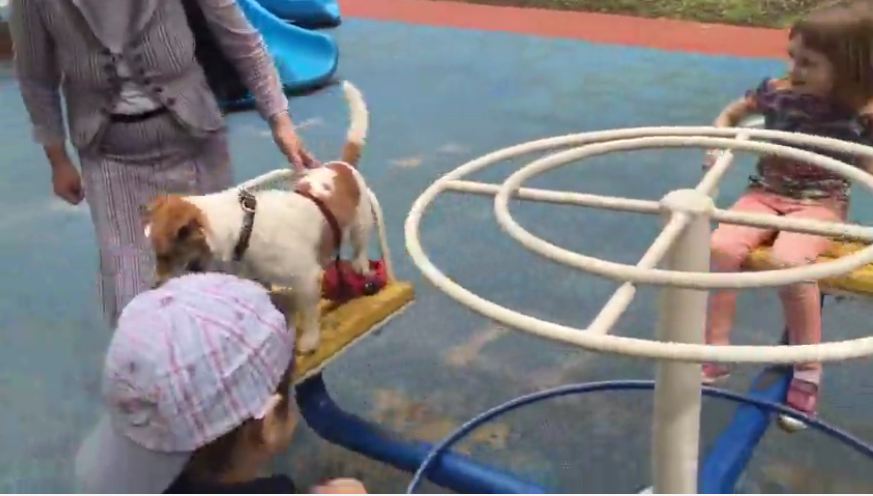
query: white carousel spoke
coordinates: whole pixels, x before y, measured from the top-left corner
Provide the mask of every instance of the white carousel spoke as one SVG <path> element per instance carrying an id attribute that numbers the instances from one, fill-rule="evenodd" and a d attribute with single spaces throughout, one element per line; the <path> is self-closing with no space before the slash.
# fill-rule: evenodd
<path id="1" fill-rule="evenodd" d="M 636 293 L 636 288 L 634 284 L 629 282 L 621 285 L 591 323 L 586 332 L 600 334 L 607 334 L 617 322 L 629 305 Z M 680 213 L 672 215 L 664 228 L 637 265 L 640 268 L 650 269 L 658 265 L 668 252 L 678 237 L 687 226 L 690 219 L 688 215 Z"/>
<path id="2" fill-rule="evenodd" d="M 727 138 L 699 136 L 663 136 L 659 135 L 595 143 L 555 153 L 534 161 L 509 176 L 495 197 L 494 210 L 498 223 L 507 234 L 528 249 L 554 261 L 619 281 L 699 289 L 731 289 L 781 286 L 802 281 L 819 280 L 837 274 L 849 272 L 873 261 L 873 246 L 835 260 L 806 266 L 752 273 L 725 273 L 691 272 L 657 269 L 644 269 L 600 259 L 564 249 L 535 236 L 515 221 L 508 208 L 511 193 L 521 188 L 526 181 L 546 172 L 580 160 L 613 152 L 653 148 L 731 148 L 778 155 L 815 164 L 856 181 L 873 191 L 873 176 L 832 158 L 804 150 L 771 143 Z M 808 137 L 799 137 L 787 132 L 773 136 L 777 139 L 789 142 L 806 141 Z M 840 148 L 850 148 L 852 144 L 840 142 Z M 748 130 L 750 135 L 764 133 L 759 130 Z M 695 190 L 684 190 L 696 194 L 697 200 L 702 193 Z M 866 148 L 864 154 L 873 155 L 873 148 Z M 680 201 L 675 208 L 685 208 Z M 831 144 L 822 144 L 823 148 L 831 148 Z M 768 137 L 775 133 L 767 130 Z M 849 229 L 848 234 L 858 234 Z M 716 210 L 710 207 L 708 214 Z"/>
<path id="3" fill-rule="evenodd" d="M 534 188 L 521 188 L 514 193 L 515 197 L 523 200 L 572 205 L 640 213 L 657 214 L 661 212 L 660 204 L 656 201 L 624 198 L 564 191 L 547 190 Z M 462 180 L 450 180 L 445 183 L 445 188 L 452 191 L 487 196 L 494 196 L 499 192 L 501 185 L 495 184 Z"/>
<path id="4" fill-rule="evenodd" d="M 733 151 L 729 149 L 724 149 L 719 157 L 714 164 L 710 167 L 697 187 L 696 190 L 711 197 L 717 196 L 718 186 L 721 180 L 727 172 L 733 163 L 734 155 Z M 743 132 L 737 135 L 737 140 L 749 140 L 749 132 Z"/>
<path id="5" fill-rule="evenodd" d="M 859 225 L 799 218 L 792 218 L 768 214 L 761 214 L 717 209 L 712 214 L 712 218 L 720 222 L 746 226 L 824 236 L 841 239 L 869 243 L 873 242 L 873 228 Z"/>

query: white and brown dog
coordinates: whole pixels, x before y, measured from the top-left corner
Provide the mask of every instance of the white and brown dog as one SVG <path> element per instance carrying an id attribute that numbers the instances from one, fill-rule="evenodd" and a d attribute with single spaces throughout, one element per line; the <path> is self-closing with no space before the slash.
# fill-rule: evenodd
<path id="1" fill-rule="evenodd" d="M 295 304 L 302 317 L 302 330 L 298 350 L 303 353 L 314 352 L 320 340 L 319 303 L 321 295 L 323 269 L 336 257 L 343 239 L 349 239 L 354 250 L 352 268 L 365 276 L 370 271 L 367 248 L 374 222 L 368 189 L 357 167 L 364 144 L 368 126 L 368 111 L 362 95 L 351 83 L 343 82 L 343 89 L 350 108 L 350 125 L 341 161 L 331 162 L 305 172 L 292 191 L 271 190 L 252 193 L 235 188 L 212 194 L 196 196 L 165 195 L 157 198 L 146 209 L 146 235 L 150 240 L 156 255 L 156 277 L 158 283 L 185 272 L 206 270 L 215 262 L 238 262 L 240 274 L 263 282 L 293 288 Z"/>

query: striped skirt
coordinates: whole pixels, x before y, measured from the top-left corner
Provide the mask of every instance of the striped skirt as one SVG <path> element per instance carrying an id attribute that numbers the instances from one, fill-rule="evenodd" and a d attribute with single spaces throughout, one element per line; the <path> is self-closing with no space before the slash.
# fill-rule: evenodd
<path id="1" fill-rule="evenodd" d="M 193 138 L 167 113 L 141 122 L 133 123 L 114 123 L 108 126 L 98 143 L 80 152 L 80 156 L 86 199 L 89 206 L 99 246 L 100 275 L 99 290 L 105 317 L 113 330 L 123 307 L 136 295 L 152 285 L 155 269 L 153 252 L 145 237 L 142 207 L 162 193 L 200 194 L 226 189 L 233 184 L 226 132 L 222 131 L 205 138 Z"/>

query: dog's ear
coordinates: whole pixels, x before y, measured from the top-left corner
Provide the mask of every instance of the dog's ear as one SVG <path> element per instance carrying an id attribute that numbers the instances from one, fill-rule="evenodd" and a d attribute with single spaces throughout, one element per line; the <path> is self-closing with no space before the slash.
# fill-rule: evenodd
<path id="1" fill-rule="evenodd" d="M 151 221 L 154 214 L 160 206 L 164 204 L 168 199 L 168 195 L 159 195 L 149 202 L 140 205 L 139 211 L 141 219 L 144 225 L 149 223 Z"/>
<path id="2" fill-rule="evenodd" d="M 140 219 L 143 226 L 147 226 L 151 221 L 155 208 L 154 201 L 152 203 L 140 205 L 139 210 Z"/>
<path id="3" fill-rule="evenodd" d="M 190 239 L 196 235 L 201 234 L 202 228 L 201 224 L 197 218 L 192 218 L 185 224 L 181 225 L 177 231 L 176 236 L 177 241 L 186 241 Z"/>
<path id="4" fill-rule="evenodd" d="M 139 208 L 140 219 L 146 239 L 151 239 L 151 228 L 153 215 L 162 199 L 158 198 L 146 204 L 141 204 Z"/>

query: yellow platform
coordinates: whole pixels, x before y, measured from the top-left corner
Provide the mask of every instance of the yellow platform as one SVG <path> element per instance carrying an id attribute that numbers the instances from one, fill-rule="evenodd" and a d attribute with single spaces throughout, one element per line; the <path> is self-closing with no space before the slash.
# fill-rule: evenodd
<path id="1" fill-rule="evenodd" d="M 873 263 L 860 268 L 845 276 L 825 279 L 819 282 L 823 291 L 831 293 L 850 293 L 860 296 L 873 297 Z M 819 258 L 819 262 L 829 261 L 855 252 L 863 248 L 864 244 L 856 243 L 835 241 L 831 247 L 823 256 Z M 762 248 L 753 252 L 746 264 L 746 268 L 750 270 L 766 270 L 775 268 L 769 262 L 769 248 Z"/>
<path id="2" fill-rule="evenodd" d="M 318 349 L 312 354 L 297 357 L 293 382 L 298 383 L 319 372 L 332 360 L 360 339 L 377 330 L 391 318 L 404 310 L 414 300 L 414 289 L 411 283 L 392 281 L 377 294 L 354 299 L 340 306 L 324 299 L 321 303 L 321 341 Z M 274 300 L 278 306 L 288 309 L 290 296 L 288 291 L 274 290 Z"/>

